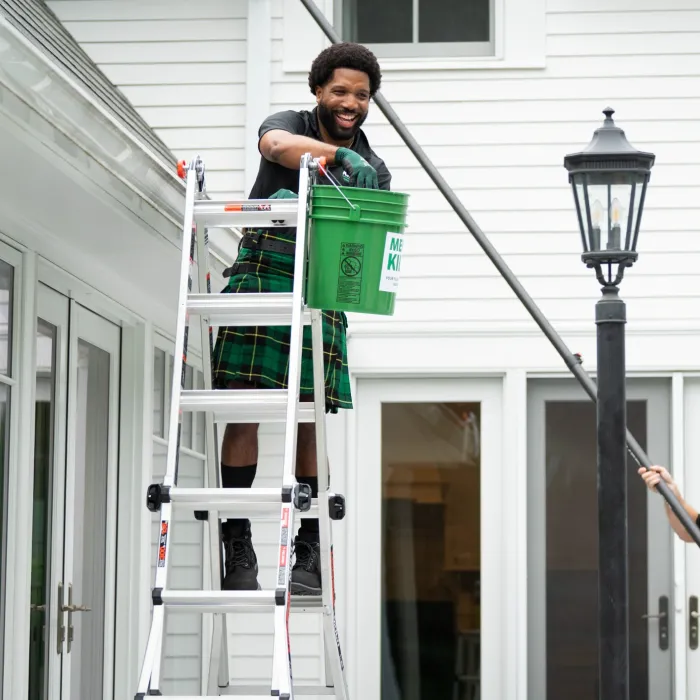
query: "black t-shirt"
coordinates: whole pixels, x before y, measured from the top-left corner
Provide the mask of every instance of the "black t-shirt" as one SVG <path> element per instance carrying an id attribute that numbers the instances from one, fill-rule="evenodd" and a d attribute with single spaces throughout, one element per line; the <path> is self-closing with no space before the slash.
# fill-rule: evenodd
<path id="1" fill-rule="evenodd" d="M 258 175 L 249 195 L 249 199 L 266 199 L 280 189 L 288 189 L 298 194 L 299 169 L 290 169 L 261 157 Z M 316 107 L 311 111 L 282 111 L 268 117 L 261 125 L 259 131 L 259 140 L 267 132 L 277 129 L 323 141 L 318 126 Z M 384 162 L 372 149 L 364 132 L 360 128 L 350 149 L 361 155 L 377 172 L 379 189 L 390 190 L 391 175 Z M 350 185 L 341 165 L 331 165 L 328 169 L 340 185 Z M 319 173 L 318 184 L 331 184 L 330 180 Z"/>

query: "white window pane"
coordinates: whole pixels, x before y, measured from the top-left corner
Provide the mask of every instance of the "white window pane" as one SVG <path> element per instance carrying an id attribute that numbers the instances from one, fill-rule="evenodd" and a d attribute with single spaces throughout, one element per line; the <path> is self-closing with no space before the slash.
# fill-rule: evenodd
<path id="1" fill-rule="evenodd" d="M 198 412 L 194 414 L 195 431 L 193 447 L 194 450 L 200 453 L 205 453 L 205 414 L 202 412 Z M 198 369 L 195 374 L 195 388 L 199 390 L 204 390 L 204 384 L 203 373 Z"/>
<path id="2" fill-rule="evenodd" d="M 419 25 L 418 34 L 420 43 L 443 42 L 490 42 L 490 8 L 491 0 L 419 0 Z"/>
<path id="3" fill-rule="evenodd" d="M 164 426 L 165 384 L 165 352 L 157 347 L 154 352 L 154 370 L 153 393 L 153 434 L 160 437 L 164 437 Z"/>
<path id="4" fill-rule="evenodd" d="M 413 39 L 413 0 L 383 0 L 379 3 L 375 0 L 346 0 L 344 26 L 346 37 L 350 40 L 366 44 L 393 43 L 411 43 Z"/>
<path id="5" fill-rule="evenodd" d="M 194 413 L 189 411 L 183 412 L 182 417 L 181 447 L 192 448 L 192 425 Z M 193 368 L 189 365 L 185 365 L 185 390 L 193 390 Z"/>
<path id="6" fill-rule="evenodd" d="M 5 262 L 0 260 L 0 374 L 11 374 L 11 362 L 12 334 L 13 316 L 12 312 L 14 297 L 13 289 L 14 283 L 14 267 Z"/>

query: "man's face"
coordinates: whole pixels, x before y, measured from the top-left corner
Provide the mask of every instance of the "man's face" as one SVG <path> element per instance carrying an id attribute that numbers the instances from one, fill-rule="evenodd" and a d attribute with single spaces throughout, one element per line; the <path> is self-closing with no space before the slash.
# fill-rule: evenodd
<path id="1" fill-rule="evenodd" d="M 334 72 L 330 79 L 325 86 L 316 88 L 316 93 L 319 118 L 332 140 L 340 142 L 347 142 L 352 140 L 359 129 L 366 119 L 369 107 L 370 93 L 369 76 L 364 72 L 352 69 L 338 68 Z"/>

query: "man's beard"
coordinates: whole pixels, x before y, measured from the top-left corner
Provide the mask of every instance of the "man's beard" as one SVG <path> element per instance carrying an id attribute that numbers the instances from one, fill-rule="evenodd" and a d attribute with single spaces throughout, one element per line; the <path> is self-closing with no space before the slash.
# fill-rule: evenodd
<path id="1" fill-rule="evenodd" d="M 327 107 L 321 102 L 318 106 L 318 115 L 319 119 L 332 139 L 338 141 L 346 141 L 352 139 L 367 118 L 367 114 L 357 113 L 357 117 L 354 121 L 351 127 L 341 127 L 337 122 L 335 118 L 335 112 Z M 337 110 L 337 112 L 342 112 L 345 110 Z"/>

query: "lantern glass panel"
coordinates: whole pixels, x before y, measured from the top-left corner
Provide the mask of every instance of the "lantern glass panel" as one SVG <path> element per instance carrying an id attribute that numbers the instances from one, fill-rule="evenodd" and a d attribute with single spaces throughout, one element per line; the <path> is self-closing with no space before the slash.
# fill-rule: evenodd
<path id="1" fill-rule="evenodd" d="M 585 236 L 589 251 L 593 252 L 631 250 L 636 245 L 635 230 L 638 217 L 640 196 L 643 188 L 644 175 L 633 173 L 607 173 L 581 173 L 575 178 L 577 199 L 581 208 Z"/>

